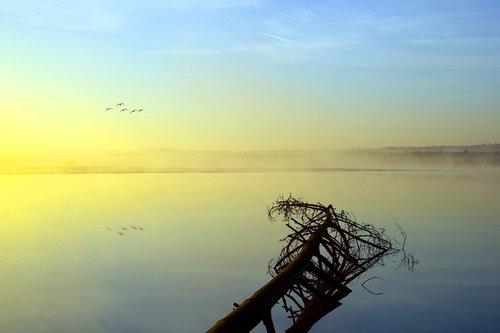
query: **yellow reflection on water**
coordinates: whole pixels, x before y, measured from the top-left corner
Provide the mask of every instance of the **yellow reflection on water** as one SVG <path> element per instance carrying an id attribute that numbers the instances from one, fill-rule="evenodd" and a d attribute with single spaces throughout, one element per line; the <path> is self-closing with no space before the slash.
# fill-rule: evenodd
<path id="1" fill-rule="evenodd" d="M 496 203 L 500 193 L 500 175 L 494 173 L 365 172 L 296 173 L 197 174 L 43 175 L 0 176 L 0 260 L 2 279 L 0 286 L 0 332 L 91 332 L 156 331 L 203 331 L 230 309 L 231 304 L 246 297 L 269 278 L 265 273 L 268 260 L 276 255 L 280 247 L 278 240 L 286 235 L 286 229 L 279 223 L 268 223 L 265 209 L 280 194 L 292 193 L 307 200 L 328 203 L 355 213 L 358 219 L 392 230 L 395 221 L 404 226 L 418 258 L 422 259 L 435 248 L 445 246 L 460 251 L 453 246 L 496 249 L 488 240 L 499 235 L 494 221 L 500 210 Z M 478 256 L 471 258 L 477 266 L 487 260 Z"/>

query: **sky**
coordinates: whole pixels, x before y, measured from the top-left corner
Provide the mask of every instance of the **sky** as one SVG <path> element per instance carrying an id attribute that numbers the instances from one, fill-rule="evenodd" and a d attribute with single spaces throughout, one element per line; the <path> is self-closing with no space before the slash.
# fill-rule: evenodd
<path id="1" fill-rule="evenodd" d="M 185 150 L 337 149 L 392 146 L 456 145 L 500 142 L 500 2 L 492 0 L 397 0 L 270 1 L 258 0 L 143 0 L 139 1 L 123 0 L 0 0 L 0 156 L 48 151 L 128 150 L 148 148 L 167 148 Z M 144 112 L 132 114 L 116 110 L 104 111 L 120 102 L 130 109 L 143 108 Z"/>

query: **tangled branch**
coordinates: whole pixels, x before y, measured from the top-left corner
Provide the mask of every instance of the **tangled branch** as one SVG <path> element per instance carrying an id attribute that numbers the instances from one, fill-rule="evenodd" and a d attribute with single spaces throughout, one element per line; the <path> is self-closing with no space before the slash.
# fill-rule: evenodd
<path id="1" fill-rule="evenodd" d="M 369 269 L 377 265 L 383 265 L 385 258 L 397 256 L 401 256 L 400 262 L 397 268 L 404 267 L 410 270 L 419 262 L 412 255 L 405 250 L 407 237 L 401 226 L 397 225 L 402 237 L 402 241 L 387 236 L 384 229 L 378 229 L 371 225 L 355 221 L 352 215 L 342 210 L 338 211 L 331 205 L 326 206 L 320 203 L 312 204 L 290 196 L 286 198 L 282 196 L 267 210 L 270 221 L 275 221 L 279 216 L 291 232 L 283 239 L 284 245 L 278 257 L 270 262 L 268 269 L 272 276 L 276 276 L 292 263 L 313 234 L 322 233 L 312 258 L 300 277 L 282 298 L 282 306 L 294 322 L 287 332 L 304 332 L 325 315 L 341 304 L 340 300 L 351 292 L 347 285 Z M 372 278 L 365 281 L 362 286 L 373 294 L 380 294 L 371 292 L 363 285 Z"/>

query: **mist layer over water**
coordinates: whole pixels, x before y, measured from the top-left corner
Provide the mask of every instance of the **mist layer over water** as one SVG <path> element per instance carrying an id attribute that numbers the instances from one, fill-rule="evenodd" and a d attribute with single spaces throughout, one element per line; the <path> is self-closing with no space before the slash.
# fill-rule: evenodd
<path id="1" fill-rule="evenodd" d="M 422 147 L 373 149 L 342 151 L 325 150 L 311 151 L 181 151 L 167 149 L 148 149 L 127 151 L 75 152 L 45 153 L 13 155 L 0 159 L 0 174 L 59 173 L 164 173 L 187 172 L 273 172 L 307 171 L 316 172 L 342 170 L 420 170 L 466 168 L 494 169 L 500 167 L 500 145 L 477 145 L 461 147 Z"/>

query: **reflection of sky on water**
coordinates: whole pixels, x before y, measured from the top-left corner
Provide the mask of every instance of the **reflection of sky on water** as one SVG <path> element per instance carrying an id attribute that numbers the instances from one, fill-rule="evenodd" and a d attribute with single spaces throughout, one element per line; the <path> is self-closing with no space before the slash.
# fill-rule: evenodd
<path id="1" fill-rule="evenodd" d="M 202 332 L 232 309 L 232 302 L 240 302 L 270 278 L 265 273 L 268 260 L 277 254 L 280 244 L 276 242 L 286 234 L 285 227 L 267 222 L 265 209 L 278 194 L 291 192 L 308 200 L 329 203 L 355 213 L 358 219 L 392 230 L 394 221 L 403 225 L 409 236 L 409 245 L 421 262 L 413 273 L 382 268 L 367 273 L 365 277 L 380 276 L 385 279 L 371 281 L 370 288 L 385 294 L 374 297 L 357 285 L 337 310 L 316 326 L 314 332 L 346 331 L 361 332 L 444 332 L 496 332 L 499 326 L 500 286 L 497 281 L 500 274 L 499 216 L 500 174 L 493 172 L 446 173 L 440 172 L 366 172 L 240 174 L 84 175 L 49 175 L 1 176 L 0 209 L 0 260 L 2 279 L 0 290 L 0 331 L 5 332 Z M 145 226 L 145 231 L 127 230 L 124 237 L 106 229 L 107 225 L 114 229 L 131 224 Z M 276 324 L 282 326 L 283 316 L 276 312 Z"/>

